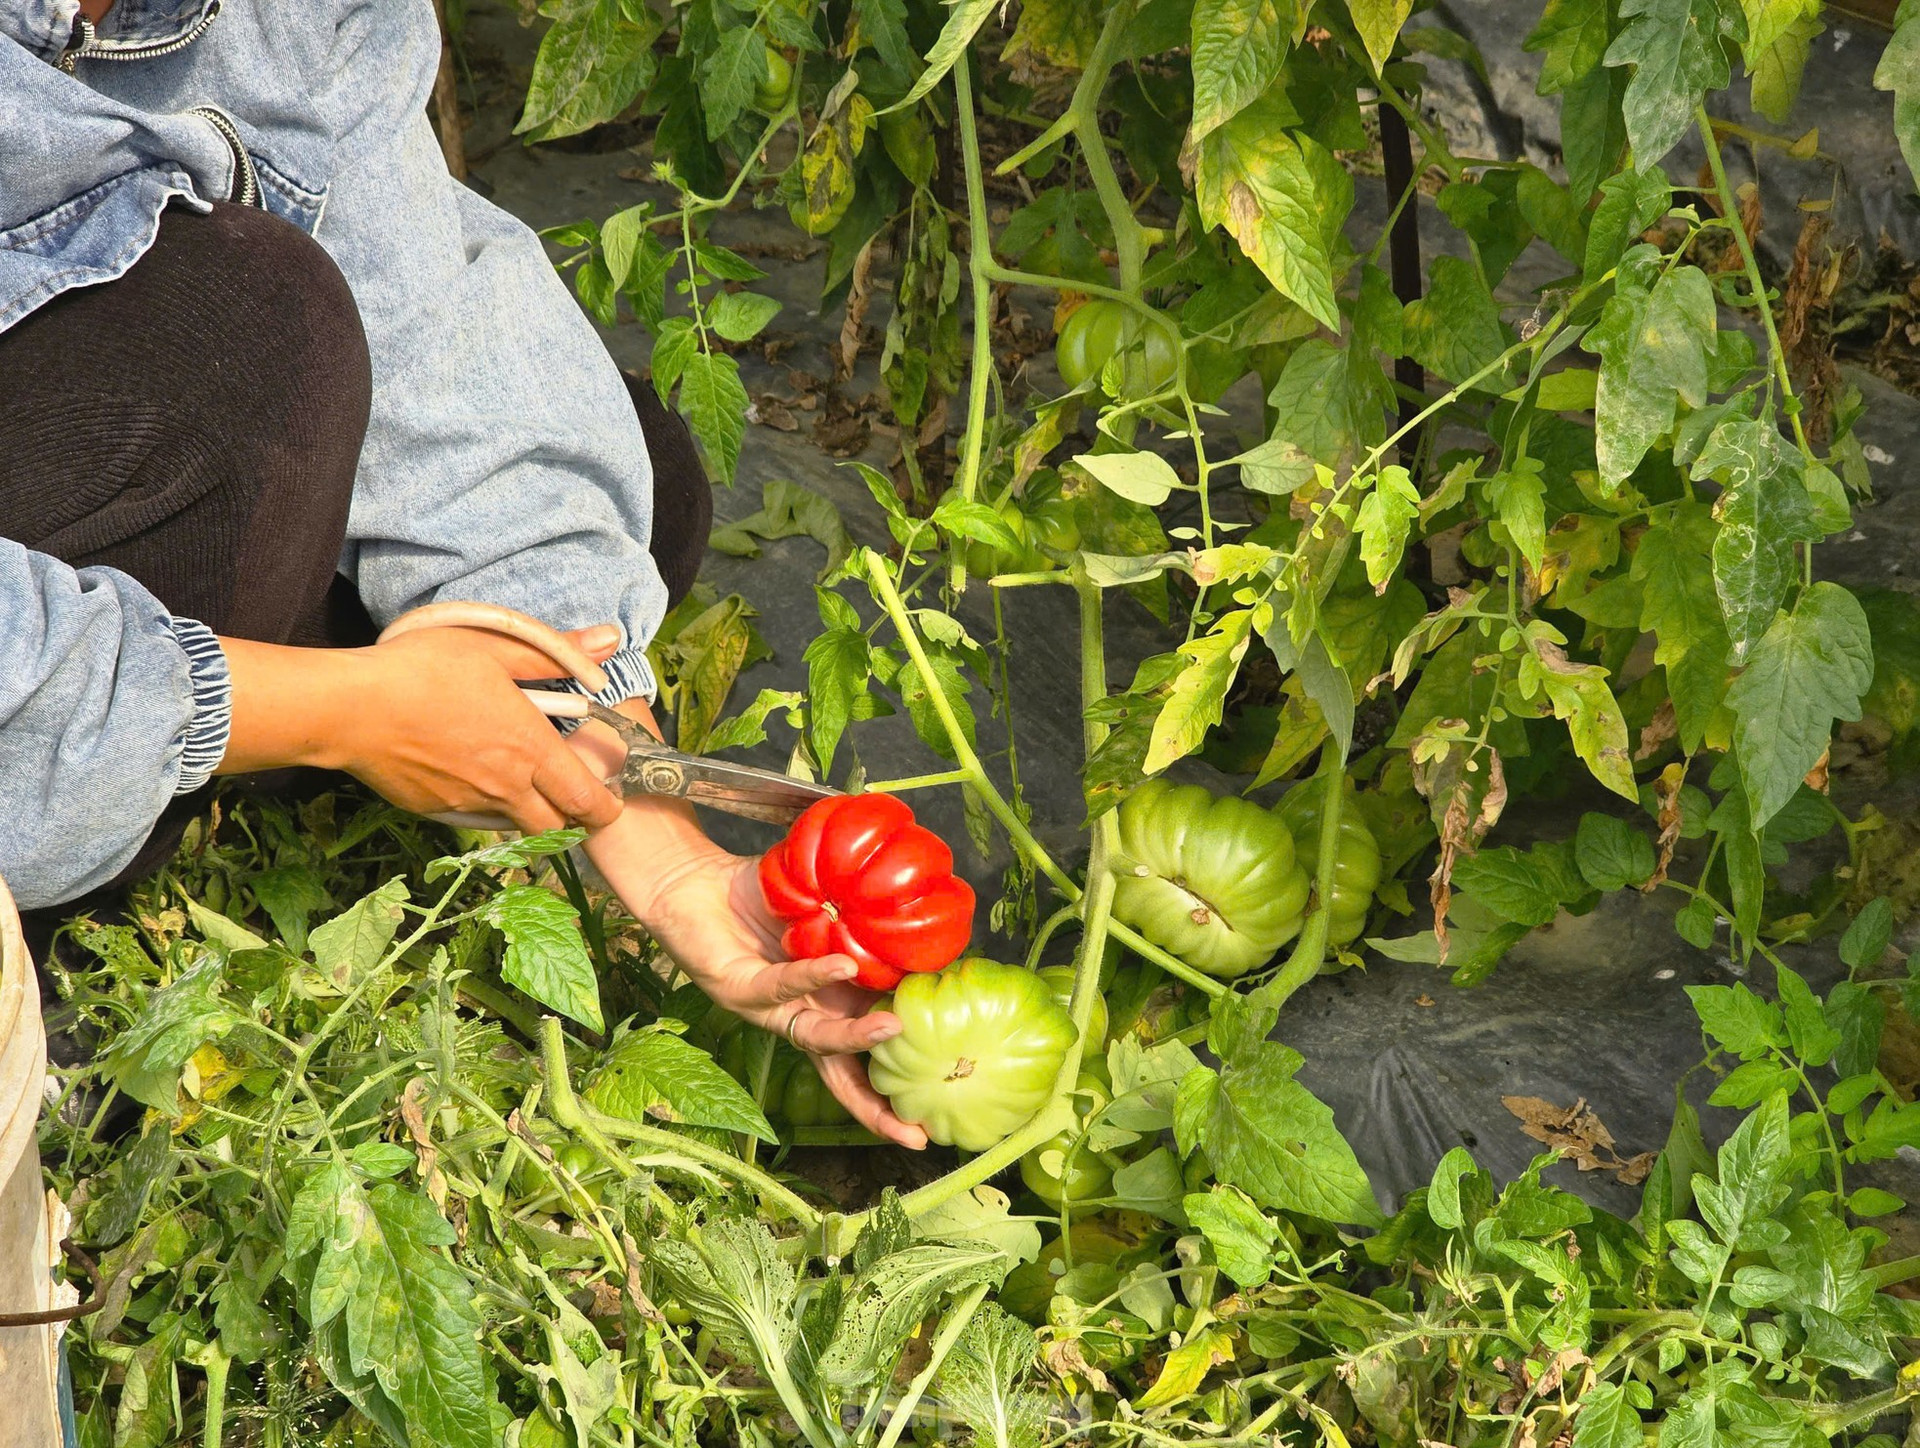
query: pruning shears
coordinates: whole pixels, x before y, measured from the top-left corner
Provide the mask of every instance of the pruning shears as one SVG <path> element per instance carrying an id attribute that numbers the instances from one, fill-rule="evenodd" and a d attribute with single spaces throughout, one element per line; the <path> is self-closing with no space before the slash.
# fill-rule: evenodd
<path id="1" fill-rule="evenodd" d="M 680 752 L 654 737 L 642 724 L 581 694 L 523 687 L 530 701 L 549 718 L 597 721 L 615 732 L 627 750 L 620 770 L 603 782 L 623 799 L 644 795 L 675 798 L 768 823 L 790 824 L 814 802 L 843 793 L 830 786 L 755 767 Z M 565 635 L 538 620 L 501 605 L 444 601 L 414 609 L 394 620 L 380 635 L 381 641 L 425 628 L 450 627 L 484 630 L 508 636 L 541 652 L 590 693 L 604 690 L 609 682 L 603 669 Z M 513 823 L 500 817 L 453 813 L 434 816 L 443 822 L 470 828 L 508 829 Z"/>

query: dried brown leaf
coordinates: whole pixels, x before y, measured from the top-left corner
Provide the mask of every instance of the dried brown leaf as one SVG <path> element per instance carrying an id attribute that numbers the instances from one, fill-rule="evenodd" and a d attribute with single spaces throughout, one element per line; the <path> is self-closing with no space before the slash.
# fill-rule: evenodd
<path id="1" fill-rule="evenodd" d="M 1656 889 L 1666 880 L 1683 827 L 1683 816 L 1680 797 L 1686 770 L 1684 762 L 1677 761 L 1665 767 L 1656 780 L 1655 789 L 1658 806 L 1657 820 L 1659 831 L 1657 845 L 1658 855 L 1655 872 L 1641 888 L 1649 893 Z"/>
<path id="2" fill-rule="evenodd" d="M 863 330 L 871 299 L 874 240 L 870 239 L 857 254 L 850 276 L 845 313 L 835 353 L 835 379 L 840 382 L 850 379 L 859 353 Z"/>

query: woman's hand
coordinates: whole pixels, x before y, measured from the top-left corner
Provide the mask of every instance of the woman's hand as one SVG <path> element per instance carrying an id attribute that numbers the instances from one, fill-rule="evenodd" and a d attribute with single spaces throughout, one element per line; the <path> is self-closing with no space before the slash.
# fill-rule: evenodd
<path id="1" fill-rule="evenodd" d="M 454 811 L 504 814 L 531 834 L 576 823 L 598 828 L 620 818 L 621 804 L 519 688 L 515 680 L 553 678 L 557 665 L 538 651 L 498 634 L 461 628 L 429 628 L 352 650 L 301 649 L 222 638 L 232 680 L 233 717 L 229 745 L 219 772 L 233 774 L 298 764 L 337 769 L 353 774 L 399 807 L 426 814 Z M 610 656 L 620 644 L 619 629 L 602 625 L 570 636 L 597 661 Z"/>
<path id="2" fill-rule="evenodd" d="M 843 955 L 788 961 L 779 947 L 780 927 L 761 899 L 755 859 L 732 855 L 705 837 L 685 803 L 646 797 L 629 800 L 618 822 L 588 837 L 586 852 L 626 905 L 687 974 L 721 1007 L 790 1041 L 811 1056 L 824 1081 L 862 1126 L 907 1148 L 922 1149 L 928 1140 L 922 1128 L 902 1121 L 869 1082 L 858 1054 L 899 1033 L 900 1023 L 891 1013 L 868 1013 L 876 995 L 851 983 L 855 962 Z M 613 736 L 588 724 L 575 735 L 575 747 L 592 756 Z M 652 726 L 643 705 L 622 706 Z M 594 763 L 604 773 L 609 759 L 602 753 Z"/>

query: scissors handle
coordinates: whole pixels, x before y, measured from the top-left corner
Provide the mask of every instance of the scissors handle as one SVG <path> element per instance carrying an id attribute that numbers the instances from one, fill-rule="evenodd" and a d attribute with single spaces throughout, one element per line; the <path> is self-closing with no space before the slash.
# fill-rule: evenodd
<path id="1" fill-rule="evenodd" d="M 678 798 L 769 823 L 789 824 L 814 801 L 842 793 L 834 788 L 767 770 L 681 753 L 658 740 L 639 723 L 581 694 L 528 688 L 526 695 L 547 718 L 591 719 L 613 729 L 627 749 L 620 775 L 605 782 L 626 798 L 641 794 Z M 446 601 L 415 609 L 394 620 L 380 635 L 381 641 L 427 627 L 457 627 L 486 630 L 509 636 L 546 655 L 591 693 L 607 687 L 605 671 L 571 640 L 549 626 L 505 606 Z M 513 822 L 494 816 L 457 812 L 432 816 L 442 822 L 469 828 L 510 829 Z"/>

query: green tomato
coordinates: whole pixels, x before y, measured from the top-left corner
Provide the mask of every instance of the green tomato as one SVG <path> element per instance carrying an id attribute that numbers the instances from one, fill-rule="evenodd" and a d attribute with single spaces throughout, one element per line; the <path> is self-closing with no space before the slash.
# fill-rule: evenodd
<path id="1" fill-rule="evenodd" d="M 1299 931 L 1311 884 L 1297 862 L 1294 839 L 1285 822 L 1264 808 L 1235 796 L 1215 796 L 1203 788 L 1154 779 L 1136 789 L 1119 807 L 1120 856 L 1113 907 L 1114 916 L 1204 972 L 1222 978 L 1234 978 L 1263 963 Z"/>
<path id="2" fill-rule="evenodd" d="M 1090 1062 L 1103 1057 L 1109 1026 L 1109 1016 L 1104 994 L 1096 989 L 1093 995 L 1091 1011 L 1083 1047 L 1083 1062 Z M 1070 1009 L 1075 972 L 1072 966 L 1055 966 L 1039 971 L 1040 978 L 1047 983 L 1050 993 L 1063 1010 Z"/>
<path id="3" fill-rule="evenodd" d="M 932 1141 L 974 1152 L 984 1151 L 1019 1127 L 1047 1102 L 1074 1034 L 1073 1022 L 1038 975 L 1015 966 L 972 957 L 938 972 L 910 974 L 875 1009 L 894 1012 L 903 1024 L 900 1034 L 872 1048 L 869 1077 L 903 1120 L 923 1125 Z"/>
<path id="4" fill-rule="evenodd" d="M 800 1052 L 765 1031 L 744 1025 L 723 1035 L 715 1060 L 754 1096 L 775 1127 L 814 1127 L 840 1124 L 853 1119 L 825 1084 L 813 1063 Z M 764 1080 L 755 1080 L 761 1059 L 767 1060 Z M 766 1050 L 765 1041 L 771 1041 L 771 1055 L 763 1058 L 758 1052 Z"/>
<path id="5" fill-rule="evenodd" d="M 1071 1216 L 1087 1209 L 1087 1204 L 1110 1194 L 1113 1171 L 1112 1163 L 1089 1147 L 1083 1138 L 1087 1120 L 1105 1106 L 1110 1098 L 1106 1085 L 1092 1074 L 1082 1073 L 1073 1102 L 1081 1120 L 1079 1128 L 1062 1131 L 1025 1154 L 1021 1162 L 1021 1177 L 1028 1189 L 1056 1211 L 1065 1208 Z"/>
<path id="6" fill-rule="evenodd" d="M 770 116 L 780 111 L 788 102 L 792 93 L 795 75 L 793 64 L 781 50 L 769 46 L 767 50 L 767 74 L 756 88 L 753 101 L 755 109 Z"/>
<path id="7" fill-rule="evenodd" d="M 1010 497 L 1000 503 L 996 511 L 1021 543 L 1014 552 L 976 541 L 968 546 L 966 560 L 969 573 L 983 578 L 1009 572 L 1039 572 L 1053 568 L 1081 548 L 1082 534 L 1076 504 L 1060 495 L 1057 475 L 1039 474 L 1020 501 Z"/>
<path id="8" fill-rule="evenodd" d="M 1354 806 L 1350 786 L 1341 813 L 1335 860 L 1329 938 L 1331 944 L 1348 945 L 1363 932 L 1382 873 L 1383 859 L 1377 842 Z M 1289 791 L 1274 812 L 1287 823 L 1295 839 L 1299 859 L 1310 875 L 1317 870 L 1323 786 L 1311 781 Z"/>
<path id="9" fill-rule="evenodd" d="M 1071 391 L 1099 378 L 1109 358 L 1122 355 L 1122 396 L 1141 397 L 1160 393 L 1173 385 L 1178 373 L 1176 347 L 1165 325 L 1151 323 L 1137 311 L 1118 301 L 1101 298 L 1086 302 L 1070 315 L 1059 331 L 1056 348 L 1056 365 L 1063 382 Z"/>

